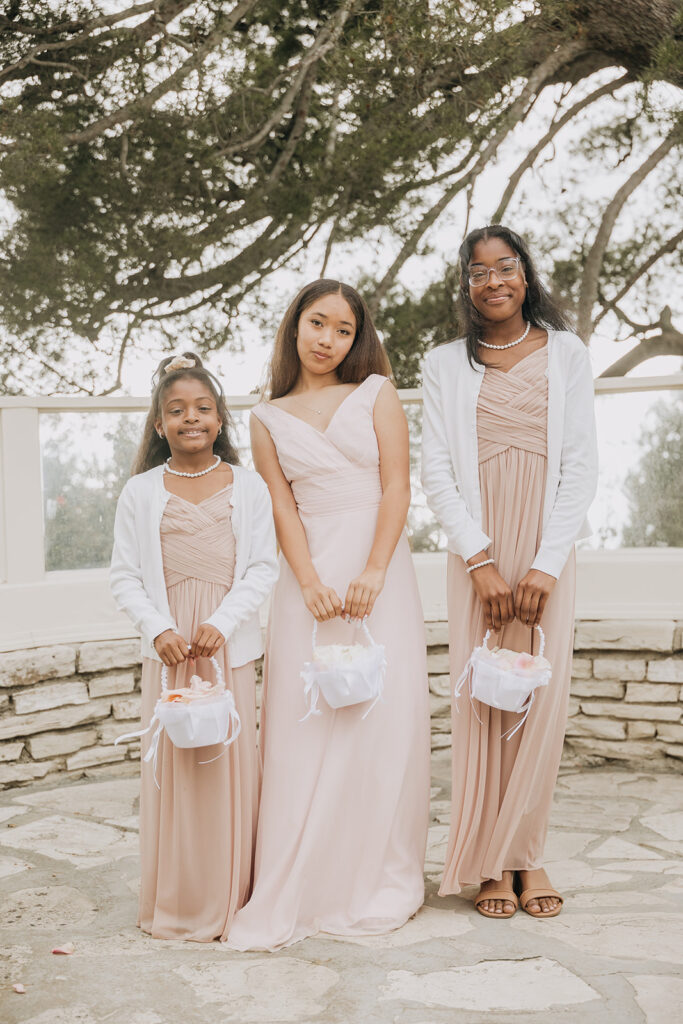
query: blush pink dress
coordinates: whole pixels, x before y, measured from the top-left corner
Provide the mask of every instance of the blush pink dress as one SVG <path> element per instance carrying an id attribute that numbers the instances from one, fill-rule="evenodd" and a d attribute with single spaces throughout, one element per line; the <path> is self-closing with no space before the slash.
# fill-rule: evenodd
<path id="1" fill-rule="evenodd" d="M 575 557 L 573 551 L 546 605 L 542 623 L 553 674 L 549 687 L 539 690 L 526 722 L 509 741 L 502 736 L 520 717 L 476 702 L 476 712 L 465 693 L 452 712 L 452 819 L 440 894 L 458 893 L 462 885 L 502 878 L 502 871 L 540 868 L 566 722 L 571 672 L 574 622 Z M 493 540 L 488 552 L 513 591 L 532 565 L 541 540 L 547 449 L 547 346 L 528 355 L 507 372 L 488 367 L 484 374 L 476 413 L 483 529 Z M 474 646 L 480 644 L 486 629 L 481 605 L 459 556 L 448 554 L 448 605 L 451 679 L 455 684 Z M 538 653 L 538 634 L 516 620 L 488 641 L 517 650 Z"/>
<path id="2" fill-rule="evenodd" d="M 363 719 L 368 704 L 333 711 L 320 699 L 321 715 L 301 721 L 307 711 L 300 671 L 311 655 L 313 620 L 292 570 L 284 559 L 273 596 L 266 653 L 260 745 L 263 769 L 253 895 L 235 918 L 227 941 L 232 948 L 274 950 L 321 931 L 350 936 L 380 933 L 399 927 L 422 906 L 424 891 L 423 868 L 428 820 L 430 757 L 429 711 L 424 622 L 406 533 L 399 540 L 368 624 L 374 639 L 385 646 L 388 663 L 383 700 Z M 344 599 L 349 582 L 364 569 L 374 538 L 382 490 L 373 414 L 375 399 L 386 378 L 372 374 L 343 401 L 324 433 L 272 403 L 262 403 L 253 410 L 272 435 L 283 472 L 291 485 L 316 571 Z M 319 626 L 317 643 L 352 643 L 363 635 L 339 617 Z"/>
<path id="3" fill-rule="evenodd" d="M 258 803 L 259 768 L 256 742 L 255 671 L 253 662 L 231 670 L 225 644 L 216 655 L 227 685 L 233 692 L 241 722 L 241 733 L 222 756 L 223 745 L 189 749 L 176 748 L 163 732 L 159 746 L 156 788 L 152 764 L 142 762 L 140 814 L 141 877 L 138 926 L 156 938 L 206 941 L 225 937 L 235 911 L 245 903 L 250 893 Z M 182 636 L 191 640 L 200 624 L 214 612 L 232 585 L 235 553 L 229 486 L 196 505 L 174 495 L 168 497 L 160 527 L 163 563 L 170 609 Z M 142 725 L 148 724 L 161 691 L 161 663 L 144 658 L 142 681 Z M 206 658 L 169 669 L 168 686 L 173 689 L 188 685 L 191 674 L 214 680 L 215 668 Z M 150 736 L 143 739 L 142 755 L 149 747 Z M 210 765 L 197 763 L 217 757 Z"/>

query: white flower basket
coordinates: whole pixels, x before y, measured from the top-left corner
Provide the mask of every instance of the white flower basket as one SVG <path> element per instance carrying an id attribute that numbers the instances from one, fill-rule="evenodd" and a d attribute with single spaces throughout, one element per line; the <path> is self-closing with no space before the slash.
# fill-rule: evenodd
<path id="1" fill-rule="evenodd" d="M 317 707 L 320 694 L 331 708 L 338 709 L 371 701 L 373 702 L 362 717 L 366 717 L 382 696 L 386 669 L 385 647 L 375 642 L 364 620 L 361 626 L 368 641 L 368 646 L 358 643 L 351 645 L 334 644 L 317 646 L 317 621 L 313 627 L 312 640 L 313 660 L 305 663 L 301 675 L 304 685 L 304 696 L 308 703 L 308 712 L 301 721 L 305 721 L 311 715 L 318 715 L 322 713 Z"/>
<path id="2" fill-rule="evenodd" d="M 487 630 L 481 646 L 474 649 L 454 689 L 454 699 L 458 700 L 467 681 L 471 701 L 476 700 L 498 709 L 523 714 L 522 718 L 507 735 L 508 740 L 524 724 L 534 700 L 536 689 L 548 685 L 552 675 L 551 665 L 543 655 L 545 647 L 545 638 L 541 625 L 536 625 L 540 638 L 539 654 L 534 656 L 504 648 L 489 649 L 487 644 L 491 631 Z"/>
<path id="3" fill-rule="evenodd" d="M 142 731 L 123 735 L 115 739 L 115 744 L 136 737 L 146 735 L 156 725 L 150 746 L 144 758 L 145 763 L 153 760 L 155 781 L 157 785 L 156 770 L 160 737 L 164 728 L 172 743 L 179 748 L 196 748 L 219 744 L 226 748 L 237 738 L 242 728 L 232 692 L 226 688 L 223 673 L 217 660 L 212 657 L 211 661 L 216 672 L 216 683 L 212 684 L 196 675 L 192 676 L 189 687 L 172 690 L 168 690 L 168 670 L 166 666 L 162 666 L 161 679 L 162 693 L 156 705 L 149 726 Z M 216 758 L 198 764 L 208 764 Z"/>

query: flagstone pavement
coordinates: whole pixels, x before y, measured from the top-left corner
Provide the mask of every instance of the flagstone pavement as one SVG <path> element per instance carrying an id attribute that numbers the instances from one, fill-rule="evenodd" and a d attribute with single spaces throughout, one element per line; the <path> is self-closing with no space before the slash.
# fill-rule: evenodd
<path id="1" fill-rule="evenodd" d="M 677 1024 L 683 1013 L 683 777 L 621 770 L 564 770 L 559 781 L 547 849 L 548 873 L 567 898 L 562 915 L 542 923 L 519 911 L 511 921 L 489 921 L 472 909 L 472 889 L 458 897 L 438 898 L 437 891 L 448 827 L 448 752 L 437 752 L 434 761 L 431 827 L 426 866 L 426 906 L 400 930 L 387 935 L 351 941 L 321 934 L 275 954 L 236 954 L 219 945 L 153 941 L 135 928 L 137 877 L 137 779 L 108 768 L 90 780 L 11 790 L 0 793 L 0 926 L 5 936 L 0 951 L 0 1020 L 5 1024 L 288 1024 L 438 1024 L 523 1021 L 532 1024 L 629 1024 L 635 1022 Z M 51 948 L 71 942 L 73 955 L 52 955 Z"/>

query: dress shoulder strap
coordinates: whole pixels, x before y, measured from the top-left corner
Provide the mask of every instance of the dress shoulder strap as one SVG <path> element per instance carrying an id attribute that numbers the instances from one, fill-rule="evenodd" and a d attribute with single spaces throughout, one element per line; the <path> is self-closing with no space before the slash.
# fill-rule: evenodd
<path id="1" fill-rule="evenodd" d="M 382 386 L 388 382 L 388 378 L 380 374 L 371 374 L 361 385 L 365 399 L 371 407 L 374 407 L 377 397 Z"/>
<path id="2" fill-rule="evenodd" d="M 271 410 L 268 403 L 266 401 L 262 401 L 251 408 L 251 413 L 265 425 L 270 430 L 271 414 Z"/>

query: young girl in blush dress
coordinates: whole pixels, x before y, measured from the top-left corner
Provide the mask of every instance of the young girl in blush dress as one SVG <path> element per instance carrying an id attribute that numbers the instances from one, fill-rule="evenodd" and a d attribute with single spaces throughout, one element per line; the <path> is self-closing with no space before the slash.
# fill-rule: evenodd
<path id="1" fill-rule="evenodd" d="M 504 737 L 519 716 L 461 697 L 453 715 L 452 818 L 441 894 L 457 893 L 466 884 L 481 885 L 474 905 L 485 917 L 511 917 L 519 905 L 537 919 L 558 915 L 563 902 L 543 869 L 543 850 L 566 723 L 573 645 L 575 578 L 574 542 L 587 534 L 585 518 L 596 489 L 597 463 L 591 366 L 586 346 L 572 333 L 540 282 L 525 242 L 506 227 L 492 226 L 469 233 L 461 248 L 461 319 L 466 336 L 429 352 L 424 365 L 423 482 L 427 500 L 446 532 L 448 544 L 448 601 L 451 679 L 454 683 L 487 628 L 496 633 L 488 643 L 536 654 L 539 634 L 532 627 L 542 622 L 553 679 L 537 693 L 525 724 L 508 739 Z"/>
<path id="2" fill-rule="evenodd" d="M 141 878 L 138 927 L 156 938 L 207 941 L 225 937 L 235 911 L 247 901 L 251 886 L 259 778 L 256 741 L 254 660 L 262 653 L 259 611 L 277 576 L 276 544 L 269 493 L 260 476 L 240 466 L 229 432 L 230 420 L 220 383 L 193 353 L 161 361 L 133 477 L 125 485 L 117 506 L 110 584 L 115 598 L 142 634 L 142 725 L 149 723 L 161 691 L 162 664 L 167 666 L 170 690 L 188 686 L 192 674 L 215 682 L 215 668 L 208 659 L 215 657 L 235 698 L 242 731 L 226 751 L 222 745 L 180 750 L 162 732 L 156 764 L 142 762 L 140 813 Z M 143 755 L 152 739 L 143 742 Z"/>
<path id="3" fill-rule="evenodd" d="M 260 745 L 263 769 L 253 896 L 234 921 L 227 940 L 232 948 L 274 950 L 321 931 L 343 935 L 366 935 L 398 928 L 423 904 L 423 867 L 428 819 L 430 750 L 428 688 L 423 617 L 405 527 L 410 497 L 407 423 L 395 389 L 388 379 L 390 368 L 364 302 L 353 288 L 332 280 L 319 280 L 305 287 L 290 306 L 278 331 L 270 372 L 269 399 L 254 407 L 251 423 L 254 462 L 270 488 L 281 555 L 281 574 L 272 599 L 266 655 Z M 387 665 L 383 699 L 370 712 L 366 703 L 334 711 L 321 700 L 321 715 L 307 718 L 301 670 L 312 654 L 312 626 L 318 622 L 318 644 L 360 642 L 359 621 L 365 617 L 374 641 L 385 646 Z"/>

